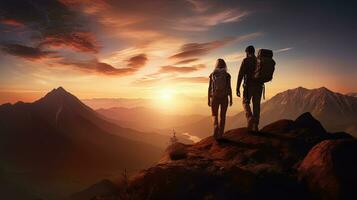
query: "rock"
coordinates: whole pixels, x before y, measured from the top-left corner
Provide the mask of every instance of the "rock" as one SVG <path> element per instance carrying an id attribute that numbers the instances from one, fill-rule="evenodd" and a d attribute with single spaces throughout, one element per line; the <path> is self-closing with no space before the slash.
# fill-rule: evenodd
<path id="1" fill-rule="evenodd" d="M 323 141 L 312 148 L 299 167 L 299 179 L 306 184 L 311 192 L 319 199 L 357 199 L 356 187 L 357 183 L 357 139 L 344 139 L 342 140 L 327 140 Z"/>
<path id="2" fill-rule="evenodd" d="M 294 125 L 298 128 L 305 130 L 308 133 L 306 134 L 323 135 L 327 133 L 326 131 L 318 120 L 316 120 L 308 111 L 297 118 L 294 122 L 295 122 Z"/>

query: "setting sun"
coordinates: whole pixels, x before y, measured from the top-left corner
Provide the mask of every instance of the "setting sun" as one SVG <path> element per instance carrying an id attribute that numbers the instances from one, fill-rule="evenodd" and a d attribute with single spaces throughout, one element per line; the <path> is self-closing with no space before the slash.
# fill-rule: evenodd
<path id="1" fill-rule="evenodd" d="M 172 100 L 175 91 L 173 89 L 169 88 L 164 88 L 166 89 L 161 90 L 159 96 L 161 100 L 167 101 Z"/>

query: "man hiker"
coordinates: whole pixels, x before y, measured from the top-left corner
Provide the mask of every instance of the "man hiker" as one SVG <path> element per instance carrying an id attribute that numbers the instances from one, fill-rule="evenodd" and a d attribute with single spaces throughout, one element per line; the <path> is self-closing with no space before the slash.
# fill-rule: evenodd
<path id="1" fill-rule="evenodd" d="M 221 139 L 224 132 L 225 125 L 226 113 L 228 105 L 228 97 L 230 106 L 232 106 L 232 96 L 231 81 L 231 77 L 227 70 L 227 65 L 223 59 L 218 59 L 214 70 L 209 77 L 208 100 L 208 105 L 211 107 L 212 117 L 214 128 L 214 132 L 213 134 L 215 139 Z M 220 116 L 220 120 L 218 122 L 218 114 Z M 219 107 L 220 109 L 220 114 L 219 113 Z"/>
<path id="2" fill-rule="evenodd" d="M 271 50 L 261 49 L 258 54 L 258 59 L 255 55 L 255 48 L 252 46 L 248 46 L 245 50 L 246 54 L 246 58 L 243 59 L 239 72 L 238 76 L 236 93 L 239 98 L 241 96 L 240 89 L 241 84 L 244 79 L 243 88 L 243 107 L 246 115 L 247 121 L 248 126 L 247 127 L 249 131 L 257 132 L 260 129 L 258 128 L 260 117 L 260 106 L 262 93 L 264 89 L 264 83 L 272 80 L 275 64 L 274 60 L 272 59 L 273 53 Z M 253 105 L 253 113 L 250 105 L 251 100 Z"/>

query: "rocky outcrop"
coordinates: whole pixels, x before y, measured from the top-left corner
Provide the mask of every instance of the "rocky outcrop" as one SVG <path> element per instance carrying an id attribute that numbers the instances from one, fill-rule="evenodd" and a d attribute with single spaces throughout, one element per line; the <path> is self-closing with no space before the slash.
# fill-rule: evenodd
<path id="1" fill-rule="evenodd" d="M 353 139 L 343 139 L 339 140 L 326 140 L 314 146 L 305 158 L 299 167 L 299 179 L 304 182 L 315 197 L 319 199 L 356 199 L 357 195 L 355 188 L 357 184 L 357 140 Z"/>
<path id="2" fill-rule="evenodd" d="M 315 174 L 310 178 L 317 180 L 320 175 L 313 170 L 309 171 L 309 165 L 314 159 L 308 159 L 310 149 L 315 149 L 315 145 L 319 146 L 326 141 L 339 143 L 346 140 L 357 141 L 345 133 L 334 134 L 326 132 L 319 122 L 306 112 L 295 120 L 280 120 L 265 127 L 258 133 L 249 132 L 244 128 L 230 130 L 224 134 L 224 139 L 218 142 L 212 137 L 208 137 L 193 145 L 187 145 L 178 143 L 169 147 L 157 165 L 142 171 L 131 178 L 126 187 L 124 196 L 129 196 L 133 199 L 262 199 L 312 199 L 316 197 L 315 188 L 309 187 L 310 173 Z M 350 156 L 349 152 L 343 151 L 335 157 Z M 333 153 L 324 151 L 326 154 Z M 355 175 L 351 178 L 356 179 Z"/>

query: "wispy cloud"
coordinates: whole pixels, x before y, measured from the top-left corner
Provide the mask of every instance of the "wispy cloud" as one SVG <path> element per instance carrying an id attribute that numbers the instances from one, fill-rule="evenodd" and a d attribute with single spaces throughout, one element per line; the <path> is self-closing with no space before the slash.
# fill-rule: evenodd
<path id="1" fill-rule="evenodd" d="M 207 1 L 197 0 L 187 0 L 187 2 L 188 2 L 192 5 L 192 9 L 197 12 L 201 13 L 207 11 L 211 6 Z"/>
<path id="2" fill-rule="evenodd" d="M 197 58 L 193 58 L 191 59 L 187 59 L 179 61 L 175 63 L 177 65 L 186 64 L 200 60 Z"/>
<path id="3" fill-rule="evenodd" d="M 183 67 L 173 66 L 162 66 L 158 72 L 159 73 L 188 73 L 200 70 L 200 69 L 204 69 L 206 66 L 202 64 L 200 64 L 196 65 Z"/>
<path id="4" fill-rule="evenodd" d="M 207 84 L 208 82 L 208 77 L 200 76 L 187 77 L 183 76 L 177 76 L 173 77 L 163 77 L 157 78 L 159 77 L 154 78 L 150 77 L 143 77 L 133 82 L 136 84 L 142 85 L 145 86 L 152 86 L 158 84 Z"/>
<path id="5" fill-rule="evenodd" d="M 236 42 L 241 42 L 250 40 L 260 36 L 264 34 L 260 32 L 256 32 L 236 37 L 228 37 L 221 40 L 217 40 L 209 42 L 203 43 L 188 43 L 183 45 L 179 51 L 179 53 L 177 53 L 169 57 L 171 59 L 185 59 L 205 55 L 216 49 L 220 48 L 228 44 L 230 44 Z"/>
<path id="6" fill-rule="evenodd" d="M 188 59 L 186 58 L 201 56 L 207 54 L 211 51 L 215 49 L 217 49 L 229 43 L 231 43 L 236 39 L 232 37 L 231 37 L 220 40 L 217 40 L 209 42 L 203 43 L 188 43 L 183 45 L 179 51 L 180 52 L 173 55 L 169 57 L 172 59 Z"/>
<path id="7" fill-rule="evenodd" d="M 201 14 L 196 16 L 192 16 L 178 20 L 173 27 L 173 29 L 184 31 L 206 31 L 210 28 L 217 25 L 222 24 L 236 22 L 247 16 L 250 13 L 246 11 L 238 11 L 230 9 L 219 11 L 213 13 L 207 14 Z"/>
<path id="8" fill-rule="evenodd" d="M 275 53 L 278 53 L 288 51 L 293 49 L 293 47 L 289 47 L 287 48 L 283 48 L 275 50 Z"/>

